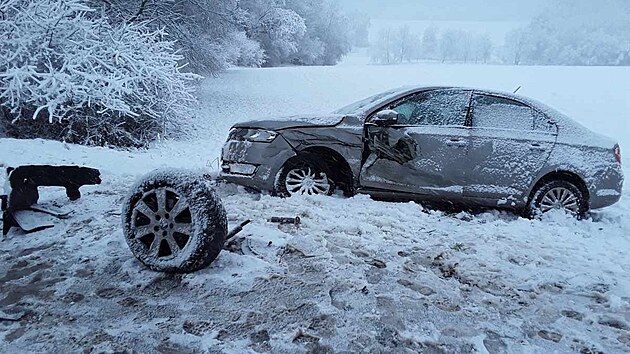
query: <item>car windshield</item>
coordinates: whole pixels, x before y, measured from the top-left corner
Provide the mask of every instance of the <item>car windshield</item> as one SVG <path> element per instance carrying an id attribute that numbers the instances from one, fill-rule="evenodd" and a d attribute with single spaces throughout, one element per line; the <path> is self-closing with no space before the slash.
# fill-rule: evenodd
<path id="1" fill-rule="evenodd" d="M 350 114 L 362 113 L 374 103 L 394 94 L 400 91 L 400 89 L 394 89 L 381 93 L 371 96 L 367 98 L 351 104 L 333 112 L 335 114 L 341 114 L 345 115 Z"/>

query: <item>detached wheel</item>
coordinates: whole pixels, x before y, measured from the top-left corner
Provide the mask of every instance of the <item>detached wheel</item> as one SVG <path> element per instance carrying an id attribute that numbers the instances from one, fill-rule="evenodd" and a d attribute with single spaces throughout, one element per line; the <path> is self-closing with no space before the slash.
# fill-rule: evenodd
<path id="1" fill-rule="evenodd" d="M 562 180 L 557 180 L 544 183 L 535 191 L 529 206 L 529 213 L 530 217 L 535 218 L 539 217 L 553 210 L 563 210 L 572 215 L 578 218 L 584 217 L 588 210 L 588 204 L 584 194 L 579 188 L 572 183 Z"/>
<path id="2" fill-rule="evenodd" d="M 227 231 L 227 220 L 225 211 L 214 190 L 207 184 L 202 175 L 197 175 L 188 171 L 168 170 L 170 171 L 155 171 L 144 177 L 133 186 L 123 208 L 123 231 L 126 241 L 135 257 L 146 266 L 155 271 L 183 273 L 196 271 L 207 266 L 217 257 L 223 246 Z"/>
<path id="3" fill-rule="evenodd" d="M 309 154 L 295 157 L 288 161 L 282 169 L 276 182 L 276 192 L 279 196 L 288 197 L 295 195 L 332 195 L 335 190 L 335 183 L 330 179 L 331 173 L 326 165 L 318 162 L 316 156 Z"/>

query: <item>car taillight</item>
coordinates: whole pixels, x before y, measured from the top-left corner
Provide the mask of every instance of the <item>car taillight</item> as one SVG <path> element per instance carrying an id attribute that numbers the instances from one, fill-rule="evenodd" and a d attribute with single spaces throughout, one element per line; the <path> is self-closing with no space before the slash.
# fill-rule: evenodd
<path id="1" fill-rule="evenodd" d="M 622 163 L 621 149 L 619 145 L 617 145 L 619 144 L 615 145 L 614 150 L 615 157 L 618 163 L 621 165 Z"/>

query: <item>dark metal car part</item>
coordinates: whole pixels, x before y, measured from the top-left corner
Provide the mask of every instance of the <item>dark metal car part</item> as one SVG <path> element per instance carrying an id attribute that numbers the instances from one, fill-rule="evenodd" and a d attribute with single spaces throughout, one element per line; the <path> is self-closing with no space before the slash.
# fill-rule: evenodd
<path id="1" fill-rule="evenodd" d="M 70 200 L 76 200 L 81 197 L 80 188 L 85 185 L 101 184 L 100 171 L 93 168 L 74 166 L 26 165 L 15 168 L 11 167 L 7 168 L 7 174 L 9 190 L 7 195 L 3 198 L 2 208 L 3 212 L 3 236 L 7 235 L 11 227 L 20 227 L 26 232 L 34 232 L 55 226 L 37 215 L 47 214 L 60 218 L 66 217 L 70 212 L 36 205 L 39 198 L 38 188 L 56 186 L 66 188 L 66 194 Z"/>

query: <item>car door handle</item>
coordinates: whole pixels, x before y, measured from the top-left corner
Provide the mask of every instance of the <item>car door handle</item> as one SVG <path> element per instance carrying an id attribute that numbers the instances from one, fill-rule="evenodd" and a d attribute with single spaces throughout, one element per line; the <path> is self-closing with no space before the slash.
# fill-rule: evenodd
<path id="1" fill-rule="evenodd" d="M 467 144 L 466 140 L 458 139 L 451 139 L 446 141 L 446 145 L 456 147 L 465 147 Z"/>
<path id="2" fill-rule="evenodd" d="M 540 144 L 536 143 L 533 143 L 529 145 L 529 149 L 535 151 L 545 151 L 547 150 L 546 147 L 545 147 Z"/>

